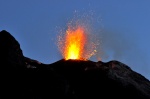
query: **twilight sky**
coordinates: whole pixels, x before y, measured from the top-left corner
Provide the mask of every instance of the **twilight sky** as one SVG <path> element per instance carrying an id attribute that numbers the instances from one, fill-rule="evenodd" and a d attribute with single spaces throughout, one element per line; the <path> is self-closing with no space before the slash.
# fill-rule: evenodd
<path id="1" fill-rule="evenodd" d="M 20 44 L 23 51 L 24 56 L 37 60 L 44 63 L 49 64 L 57 61 L 63 58 L 62 57 L 58 50 L 56 40 L 60 30 L 67 28 L 67 24 L 69 20 L 73 18 L 75 12 L 78 12 L 78 15 L 82 15 L 91 11 L 94 13 L 92 17 L 94 19 L 91 27 L 96 35 L 100 40 L 100 45 L 98 50 L 100 54 L 96 55 L 101 57 L 102 61 L 106 62 L 112 60 L 117 60 L 122 62 L 128 65 L 132 69 L 137 72 L 141 74 L 150 80 L 150 62 L 149 64 L 150 56 L 150 45 L 147 43 L 150 42 L 150 0 L 0 0 L 0 30 L 6 30 L 12 34 L 16 38 Z M 96 59 L 91 57 L 90 60 L 97 61 Z"/>

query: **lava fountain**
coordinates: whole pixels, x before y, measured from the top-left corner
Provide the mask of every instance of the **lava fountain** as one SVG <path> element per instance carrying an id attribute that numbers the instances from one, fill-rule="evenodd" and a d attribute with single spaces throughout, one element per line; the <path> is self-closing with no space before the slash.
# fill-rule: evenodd
<path id="1" fill-rule="evenodd" d="M 86 39 L 87 39 L 84 28 L 82 27 L 77 27 L 77 29 L 73 30 L 70 29 L 72 28 L 68 28 L 67 32 L 66 30 L 65 42 L 65 46 L 64 55 L 65 53 L 64 57 L 66 60 L 71 59 L 83 59 L 83 55 L 82 57 L 84 51 L 84 47 L 86 43 Z"/>
<path id="2" fill-rule="evenodd" d="M 78 60 L 88 60 L 91 56 L 95 55 L 96 51 L 96 44 L 89 39 L 90 38 L 93 36 L 90 37 L 88 29 L 85 26 L 77 24 L 74 26 L 68 26 L 68 29 L 64 32 L 66 33 L 61 33 L 64 35 L 59 35 L 58 38 L 58 47 L 64 59 L 67 60 L 71 59 Z"/>

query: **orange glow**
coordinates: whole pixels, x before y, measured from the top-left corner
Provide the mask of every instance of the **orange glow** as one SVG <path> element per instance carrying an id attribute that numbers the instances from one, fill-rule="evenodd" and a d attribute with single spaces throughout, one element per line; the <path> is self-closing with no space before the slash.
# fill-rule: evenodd
<path id="1" fill-rule="evenodd" d="M 71 59 L 83 59 L 83 56 L 82 55 L 84 51 L 84 48 L 86 40 L 86 36 L 84 28 L 80 27 L 79 27 L 75 30 L 71 30 L 69 27 L 67 31 L 66 30 L 65 42 L 65 46 L 64 55 L 65 53 L 64 57 L 66 60 Z"/>
<path id="2" fill-rule="evenodd" d="M 96 45 L 95 43 L 91 41 L 92 36 L 90 36 L 87 30 L 88 29 L 83 26 L 77 25 L 76 26 L 72 26 L 70 25 L 67 30 L 60 35 L 58 37 L 58 46 L 60 51 L 62 55 L 65 60 L 73 59 L 80 60 L 88 60 L 91 56 L 95 55 L 96 51 Z"/>

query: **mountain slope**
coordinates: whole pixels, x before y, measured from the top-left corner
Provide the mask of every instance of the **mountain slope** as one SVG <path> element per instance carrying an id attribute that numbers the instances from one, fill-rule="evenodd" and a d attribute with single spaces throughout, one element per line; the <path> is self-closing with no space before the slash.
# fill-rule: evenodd
<path id="1" fill-rule="evenodd" d="M 18 99 L 55 99 L 59 98 L 76 99 L 84 99 L 82 98 L 97 99 L 115 98 L 119 99 L 121 98 L 144 99 L 150 99 L 150 81 L 140 74 L 134 71 L 128 66 L 118 61 L 113 60 L 105 63 L 101 61 L 95 62 L 91 61 L 67 60 L 67 61 L 63 59 L 51 64 L 45 64 L 29 58 L 24 56 L 19 44 L 17 40 L 8 32 L 4 30 L 0 32 L 0 46 L 1 46 L 0 50 L 1 60 L 0 58 L 1 67 L 0 71 L 1 75 L 0 76 L 1 80 L 0 89 L 0 99 L 7 99 L 11 98 Z"/>

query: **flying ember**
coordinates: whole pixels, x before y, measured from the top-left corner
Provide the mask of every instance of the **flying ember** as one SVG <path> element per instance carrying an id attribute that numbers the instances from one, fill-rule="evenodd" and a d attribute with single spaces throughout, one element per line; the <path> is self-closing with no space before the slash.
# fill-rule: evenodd
<path id="1" fill-rule="evenodd" d="M 87 60 L 93 55 L 96 53 L 96 43 L 95 45 L 92 41 L 91 43 L 89 39 L 90 38 L 87 30 L 85 26 L 79 25 L 75 25 L 77 26 L 68 26 L 68 28 L 63 35 L 59 35 L 58 44 L 59 49 L 62 55 L 65 60 L 71 59 L 82 60 Z"/>

